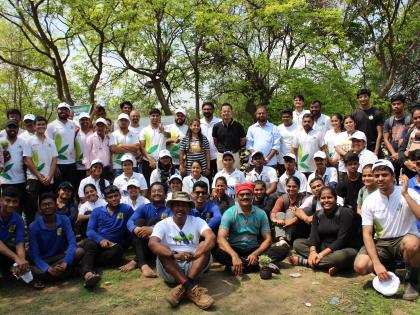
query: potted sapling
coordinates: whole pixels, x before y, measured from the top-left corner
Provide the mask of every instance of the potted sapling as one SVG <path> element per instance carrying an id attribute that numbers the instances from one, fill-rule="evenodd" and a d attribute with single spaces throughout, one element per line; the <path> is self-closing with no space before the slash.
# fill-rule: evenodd
<path id="1" fill-rule="evenodd" d="M 260 268 L 260 278 L 266 280 L 271 279 L 272 277 L 272 272 L 269 267 L 269 266 L 272 261 L 272 260 L 269 256 L 265 255 L 260 255 L 262 256 L 259 256 L 258 260 Z"/>

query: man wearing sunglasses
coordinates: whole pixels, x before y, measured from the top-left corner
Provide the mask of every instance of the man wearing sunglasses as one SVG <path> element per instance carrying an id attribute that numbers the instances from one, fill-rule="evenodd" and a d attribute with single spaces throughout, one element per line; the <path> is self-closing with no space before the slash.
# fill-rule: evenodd
<path id="1" fill-rule="evenodd" d="M 116 265 L 120 263 L 123 256 L 124 247 L 128 245 L 128 232 L 126 228 L 127 222 L 133 213 L 133 209 L 127 204 L 120 203 L 121 197 L 120 191 L 118 187 L 114 185 L 110 185 L 105 188 L 103 192 L 107 205 L 102 207 L 95 208 L 90 215 L 87 231 L 88 238 L 84 245 L 85 255 L 82 261 L 82 274 L 87 288 L 92 288 L 98 284 L 100 280 L 100 276 L 94 272 L 94 265 Z"/>
<path id="2" fill-rule="evenodd" d="M 216 233 L 220 224 L 221 216 L 220 209 L 218 205 L 209 200 L 208 186 L 205 182 L 201 181 L 197 181 L 193 186 L 192 196 L 195 206 L 191 211 L 191 214 L 196 217 L 199 217 L 206 221 L 210 228 Z"/>
<path id="3" fill-rule="evenodd" d="M 196 283 L 197 279 L 209 268 L 212 262 L 211 251 L 215 244 L 216 237 L 208 225 L 203 219 L 189 215 L 190 211 L 194 207 L 194 203 L 186 192 L 174 192 L 171 199 L 167 202 L 167 206 L 171 209 L 173 216 L 165 219 L 159 222 L 155 225 L 149 241 L 149 246 L 152 252 L 157 256 L 156 266 L 158 272 L 165 282 L 170 283 L 179 284 L 173 289 L 172 289 L 166 299 L 174 307 L 178 305 L 185 297 L 202 309 L 206 309 L 212 306 L 214 302 L 213 298 L 207 294 L 207 290 L 198 286 Z M 203 241 L 199 242 L 202 237 Z"/>

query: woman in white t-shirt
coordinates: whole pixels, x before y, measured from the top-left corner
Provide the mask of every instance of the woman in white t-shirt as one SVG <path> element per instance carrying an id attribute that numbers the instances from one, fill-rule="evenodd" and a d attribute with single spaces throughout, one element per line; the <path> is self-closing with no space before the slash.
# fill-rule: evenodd
<path id="1" fill-rule="evenodd" d="M 84 187 L 88 184 L 94 184 L 99 197 L 102 198 L 104 197 L 102 192 L 105 188 L 105 187 L 109 185 L 109 181 L 103 177 L 103 165 L 101 161 L 97 159 L 92 161 L 90 168 L 90 176 L 86 177 L 87 178 L 82 179 L 79 185 L 78 194 L 81 203 L 85 203 L 86 199 L 84 192 Z"/>
<path id="2" fill-rule="evenodd" d="M 337 166 L 337 162 L 336 160 L 334 164 L 335 148 L 335 143 L 338 136 L 343 130 L 342 129 L 343 116 L 339 113 L 334 113 L 331 117 L 331 123 L 332 129 L 327 130 L 327 131 L 324 136 L 324 141 L 327 147 L 328 151 L 327 159 L 330 164 L 331 165 L 335 167 Z"/>
<path id="3" fill-rule="evenodd" d="M 86 201 L 82 204 L 80 206 L 77 218 L 76 225 L 77 233 L 84 237 L 86 236 L 86 231 L 91 212 L 93 211 L 93 209 L 107 205 L 106 201 L 103 199 L 98 197 L 97 189 L 95 185 L 91 183 L 85 185 L 83 190 Z"/>
<path id="4" fill-rule="evenodd" d="M 350 115 L 345 116 L 343 121 L 344 123 L 344 127 L 345 131 L 341 132 L 338 136 L 335 143 L 335 149 L 336 153 L 333 160 L 333 164 L 338 162 L 339 179 L 342 179 L 345 175 L 347 171 L 344 163 L 343 158 L 346 153 L 351 150 L 352 141 L 348 139 L 357 131 L 358 131 L 354 117 Z"/>
<path id="5" fill-rule="evenodd" d="M 202 181 L 206 183 L 209 188 L 209 182 L 207 178 L 203 176 L 202 175 L 202 167 L 200 161 L 196 160 L 198 161 L 193 161 L 191 165 L 191 175 L 184 177 L 183 181 L 182 182 L 182 190 L 190 194 L 192 193 L 194 184 L 199 181 Z"/>
<path id="6" fill-rule="evenodd" d="M 121 198 L 121 203 L 123 203 L 127 204 L 131 206 L 133 210 L 135 210 L 142 205 L 150 203 L 150 201 L 141 194 L 141 188 L 139 182 L 135 179 L 130 179 L 124 188 L 124 190 L 128 192 L 128 195 Z"/>

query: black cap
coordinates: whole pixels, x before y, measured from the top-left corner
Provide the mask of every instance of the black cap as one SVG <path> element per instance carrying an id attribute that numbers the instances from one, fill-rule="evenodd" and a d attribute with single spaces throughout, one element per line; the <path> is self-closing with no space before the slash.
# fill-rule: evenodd
<path id="1" fill-rule="evenodd" d="M 19 125 L 18 121 L 14 120 L 9 120 L 6 125 L 6 127 L 10 127 L 12 126 L 19 127 Z"/>

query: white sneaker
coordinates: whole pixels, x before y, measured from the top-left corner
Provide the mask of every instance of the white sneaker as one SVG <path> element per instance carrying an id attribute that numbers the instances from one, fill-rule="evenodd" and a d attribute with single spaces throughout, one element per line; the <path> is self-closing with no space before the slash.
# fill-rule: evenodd
<path id="1" fill-rule="evenodd" d="M 282 239 L 276 243 L 275 246 L 286 248 L 288 248 L 286 249 L 290 248 L 290 246 L 286 240 Z"/>

